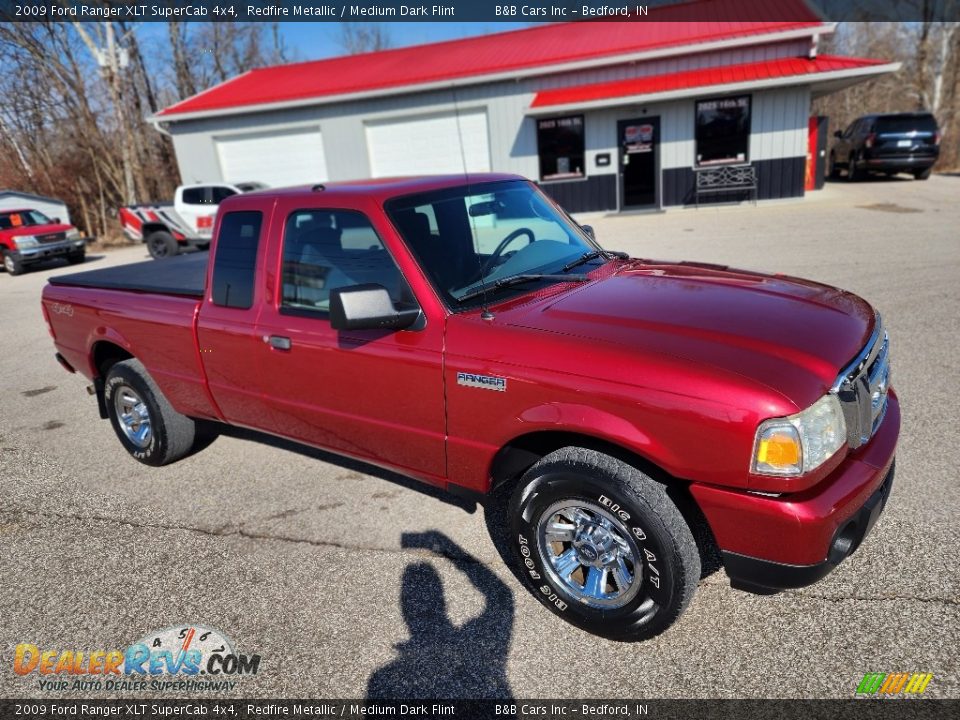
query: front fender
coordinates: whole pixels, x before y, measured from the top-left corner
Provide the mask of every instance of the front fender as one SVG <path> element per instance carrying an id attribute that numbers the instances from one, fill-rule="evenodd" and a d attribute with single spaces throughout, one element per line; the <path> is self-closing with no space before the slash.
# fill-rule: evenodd
<path id="1" fill-rule="evenodd" d="M 527 409 L 517 418 L 523 430 L 518 436 L 541 432 L 563 432 L 584 435 L 622 447 L 661 467 L 676 466 L 678 462 L 669 449 L 651 433 L 649 428 L 643 428 L 623 417 L 602 409 L 582 404 L 559 402 L 549 402 Z"/>

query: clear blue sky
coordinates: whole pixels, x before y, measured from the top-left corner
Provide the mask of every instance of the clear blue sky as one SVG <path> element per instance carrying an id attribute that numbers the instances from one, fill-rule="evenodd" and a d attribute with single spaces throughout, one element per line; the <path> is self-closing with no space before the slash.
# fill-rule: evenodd
<path id="1" fill-rule="evenodd" d="M 413 45 L 497 32 L 502 32 L 527 27 L 528 23 L 466 23 L 444 22 L 398 22 L 396 23 L 381 23 L 386 29 L 393 47 Z M 279 25 L 286 44 L 289 49 L 296 52 L 297 60 L 310 60 L 342 54 L 342 49 L 339 41 L 341 31 L 338 23 L 305 22 L 301 23 L 284 22 Z"/>

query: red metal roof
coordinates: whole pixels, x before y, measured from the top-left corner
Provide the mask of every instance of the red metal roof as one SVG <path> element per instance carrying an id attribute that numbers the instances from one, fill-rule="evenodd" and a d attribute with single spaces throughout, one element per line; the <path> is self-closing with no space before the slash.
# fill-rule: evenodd
<path id="1" fill-rule="evenodd" d="M 538 92 L 531 104 L 532 108 L 579 104 L 618 98 L 647 95 L 710 86 L 797 76 L 806 76 L 838 71 L 858 69 L 884 64 L 888 61 L 881 60 L 821 55 L 815 59 L 803 58 L 782 58 L 774 60 L 709 68 L 557 89 Z"/>
<path id="2" fill-rule="evenodd" d="M 538 67 L 592 61 L 619 56 L 800 29 L 822 28 L 823 24 L 802 0 L 784 0 L 782 21 L 745 21 L 737 18 L 770 17 L 769 0 L 702 0 L 653 9 L 644 20 L 613 22 L 576 22 L 539 25 L 521 30 L 349 56 L 256 69 L 162 110 L 159 117 L 248 106 L 300 101 L 515 72 Z"/>

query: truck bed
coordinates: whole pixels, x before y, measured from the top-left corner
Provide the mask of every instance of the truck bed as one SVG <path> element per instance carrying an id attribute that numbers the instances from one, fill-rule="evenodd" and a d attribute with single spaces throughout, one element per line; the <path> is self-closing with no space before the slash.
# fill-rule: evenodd
<path id="1" fill-rule="evenodd" d="M 137 263 L 51 277 L 48 282 L 53 285 L 145 292 L 203 298 L 209 252 L 195 252 L 161 260 L 150 260 Z"/>

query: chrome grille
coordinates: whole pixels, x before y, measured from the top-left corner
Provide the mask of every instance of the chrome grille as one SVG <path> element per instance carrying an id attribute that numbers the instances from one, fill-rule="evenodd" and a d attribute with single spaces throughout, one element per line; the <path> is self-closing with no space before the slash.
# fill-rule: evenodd
<path id="1" fill-rule="evenodd" d="M 864 348 L 857 356 L 841 373 L 832 389 L 837 394 L 842 406 L 847 430 L 849 448 L 856 448 L 869 441 L 882 422 L 887 408 L 890 372 L 889 357 L 889 340 L 878 315 L 874 333 Z"/>
<path id="2" fill-rule="evenodd" d="M 60 241 L 64 240 L 66 237 L 66 232 L 58 232 L 56 233 L 52 233 L 40 235 L 36 236 L 38 243 L 48 243 Z"/>

